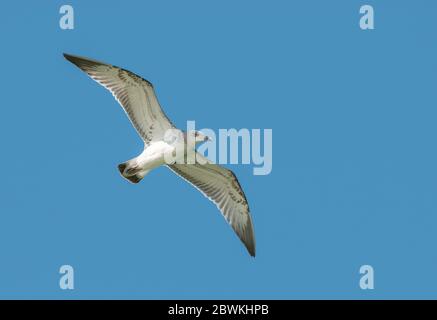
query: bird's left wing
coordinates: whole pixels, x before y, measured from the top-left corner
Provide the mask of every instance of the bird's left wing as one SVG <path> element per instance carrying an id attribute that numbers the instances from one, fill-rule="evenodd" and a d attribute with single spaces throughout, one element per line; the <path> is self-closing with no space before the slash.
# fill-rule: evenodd
<path id="1" fill-rule="evenodd" d="M 197 159 L 201 158 L 203 164 L 196 163 L 194 164 L 175 164 L 167 166 L 174 172 L 189 182 L 211 200 L 215 203 L 227 221 L 232 227 L 238 236 L 245 245 L 251 256 L 255 256 L 255 240 L 253 226 L 248 204 L 244 193 L 234 173 L 229 170 L 210 162 L 204 157 L 196 152 Z"/>
<path id="2" fill-rule="evenodd" d="M 88 58 L 64 54 L 65 58 L 74 64 L 86 73 L 93 79 L 110 91 L 123 108 L 138 133 L 147 145 L 152 141 L 157 141 L 162 139 L 166 131 L 174 127 L 162 110 L 157 99 L 153 86 L 150 82 L 127 70 L 108 64 L 94 60 Z"/>

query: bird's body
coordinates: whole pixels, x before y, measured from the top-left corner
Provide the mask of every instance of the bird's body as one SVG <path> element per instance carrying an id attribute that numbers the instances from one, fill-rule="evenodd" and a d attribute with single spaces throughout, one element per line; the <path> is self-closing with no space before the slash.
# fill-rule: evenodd
<path id="1" fill-rule="evenodd" d="M 149 145 L 146 145 L 143 151 L 139 156 L 124 163 L 119 165 L 119 169 L 121 174 L 130 181 L 135 183 L 140 181 L 151 170 L 160 166 L 166 164 L 165 159 L 171 157 L 176 150 L 177 146 L 172 145 L 164 141 L 156 141 L 158 142 L 153 142 Z M 134 179 L 135 181 L 131 180 Z M 135 180 L 140 179 L 137 181 Z"/>
<path id="2" fill-rule="evenodd" d="M 213 163 L 194 150 L 194 144 L 206 141 L 207 137 L 200 132 L 194 131 L 183 133 L 174 126 L 162 111 L 155 94 L 152 84 L 148 81 L 127 70 L 91 59 L 64 54 L 65 58 L 77 66 L 92 78 L 110 91 L 123 108 L 133 125 L 144 142 L 144 150 L 139 156 L 118 165 L 121 175 L 132 183 L 139 183 L 148 172 L 159 166 L 165 165 L 178 175 L 190 183 L 216 204 L 223 215 L 245 245 L 251 255 L 255 257 L 255 240 L 252 222 L 247 201 L 243 191 L 234 173 L 231 171 Z M 186 161 L 189 153 L 195 155 L 194 163 Z"/>
<path id="3" fill-rule="evenodd" d="M 154 142 L 145 148 L 143 152 L 138 156 L 138 163 L 140 167 L 144 170 L 151 170 L 157 167 L 165 164 L 165 158 L 170 156 L 176 151 L 176 146 L 168 144 L 167 142 L 161 141 L 157 141 L 159 142 Z"/>

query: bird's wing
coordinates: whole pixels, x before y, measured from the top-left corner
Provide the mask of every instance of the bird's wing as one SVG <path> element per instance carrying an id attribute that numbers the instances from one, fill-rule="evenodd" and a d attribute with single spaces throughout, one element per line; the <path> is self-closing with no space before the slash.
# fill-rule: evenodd
<path id="1" fill-rule="evenodd" d="M 174 127 L 162 110 L 157 99 L 152 84 L 148 81 L 127 70 L 118 67 L 82 57 L 64 54 L 64 57 L 89 75 L 93 79 L 110 91 L 123 108 L 135 128 L 146 144 L 152 141 L 161 140 L 167 130 Z"/>
<path id="2" fill-rule="evenodd" d="M 168 166 L 170 169 L 190 183 L 204 194 L 208 198 L 215 203 L 227 221 L 232 227 L 246 247 L 251 256 L 255 256 L 255 240 L 253 226 L 248 204 L 244 193 L 234 173 L 233 172 L 218 165 L 213 164 L 197 152 L 196 155 L 197 159 L 202 158 L 202 163 L 208 162 L 205 164 L 174 164 Z"/>

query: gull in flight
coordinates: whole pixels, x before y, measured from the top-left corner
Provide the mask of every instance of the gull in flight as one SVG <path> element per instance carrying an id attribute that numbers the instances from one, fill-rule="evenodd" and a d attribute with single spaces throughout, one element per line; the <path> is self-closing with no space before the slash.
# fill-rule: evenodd
<path id="1" fill-rule="evenodd" d="M 161 109 L 152 84 L 148 81 L 129 71 L 115 66 L 86 58 L 72 55 L 64 54 L 65 58 L 86 73 L 93 79 L 110 91 L 122 107 L 136 130 L 144 142 L 144 151 L 138 156 L 117 166 L 121 175 L 132 183 L 139 183 L 149 171 L 161 165 L 165 165 L 178 175 L 196 187 L 202 194 L 215 203 L 226 220 L 232 227 L 247 249 L 251 256 L 255 257 L 255 241 L 252 221 L 246 197 L 234 173 L 229 170 L 211 162 L 196 151 L 194 164 L 179 159 L 187 157 L 188 141 L 194 141 L 194 145 L 210 139 L 200 132 L 193 130 L 183 133 L 174 126 Z M 177 152 L 182 148 L 183 152 Z M 170 158 L 174 161 L 166 161 Z M 177 132 L 182 134 L 173 134 Z"/>

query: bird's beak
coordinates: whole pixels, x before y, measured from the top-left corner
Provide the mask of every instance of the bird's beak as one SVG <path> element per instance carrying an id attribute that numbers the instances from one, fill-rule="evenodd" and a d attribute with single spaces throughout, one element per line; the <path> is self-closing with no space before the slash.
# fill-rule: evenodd
<path id="1" fill-rule="evenodd" d="M 212 139 L 208 136 L 206 136 L 206 141 L 212 141 Z"/>

